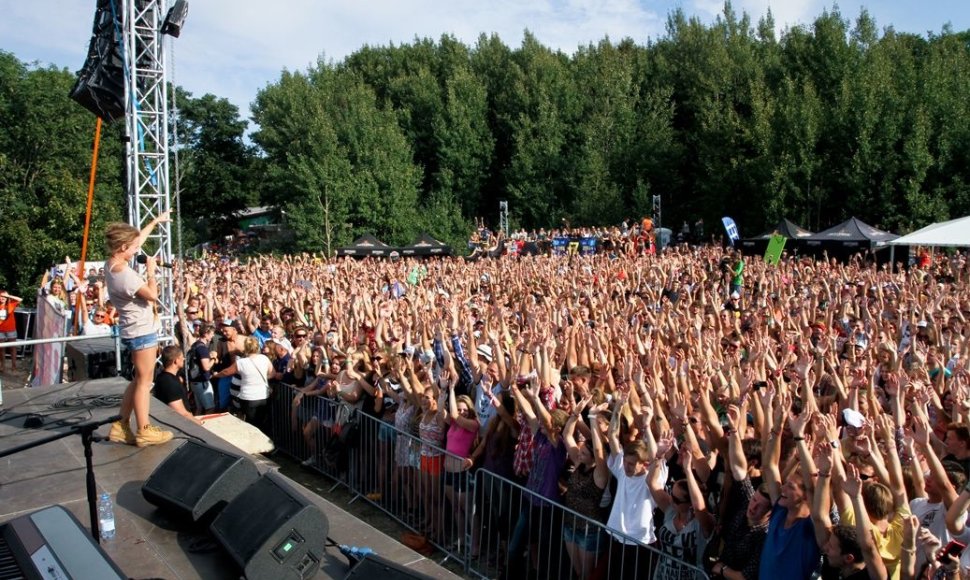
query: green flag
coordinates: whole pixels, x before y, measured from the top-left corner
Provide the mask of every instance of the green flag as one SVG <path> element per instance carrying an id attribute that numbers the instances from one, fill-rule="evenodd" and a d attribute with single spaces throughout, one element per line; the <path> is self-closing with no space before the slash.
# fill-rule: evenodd
<path id="1" fill-rule="evenodd" d="M 771 265 L 776 265 L 780 260 L 787 238 L 779 234 L 773 234 L 771 237 L 764 256 L 765 262 Z"/>

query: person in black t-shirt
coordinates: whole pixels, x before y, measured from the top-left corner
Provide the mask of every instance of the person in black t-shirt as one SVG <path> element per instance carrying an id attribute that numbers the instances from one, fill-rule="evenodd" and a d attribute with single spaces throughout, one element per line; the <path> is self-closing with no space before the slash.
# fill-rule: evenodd
<path id="1" fill-rule="evenodd" d="M 178 345 L 169 345 L 163 349 L 161 358 L 163 367 L 162 372 L 156 377 L 153 390 L 153 395 L 166 404 L 178 414 L 197 423 L 202 424 L 201 420 L 193 416 L 189 409 L 186 396 L 187 392 L 180 380 L 179 375 L 185 363 L 185 357 Z"/>
<path id="2" fill-rule="evenodd" d="M 212 324 L 203 324 L 199 330 L 198 338 L 189 351 L 189 371 L 188 376 L 191 389 L 195 399 L 195 411 L 202 413 L 211 413 L 215 408 L 215 397 L 213 387 L 210 381 L 214 363 L 212 354 L 209 348 L 209 344 L 214 337 L 215 329 Z"/>

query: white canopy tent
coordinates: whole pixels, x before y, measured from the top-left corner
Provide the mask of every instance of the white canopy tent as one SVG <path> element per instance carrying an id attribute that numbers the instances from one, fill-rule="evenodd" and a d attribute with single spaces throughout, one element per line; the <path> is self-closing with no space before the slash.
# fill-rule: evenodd
<path id="1" fill-rule="evenodd" d="M 888 243 L 895 245 L 946 247 L 970 247 L 970 216 L 932 224 L 905 236 L 896 239 Z"/>
<path id="2" fill-rule="evenodd" d="M 970 216 L 933 224 L 889 242 L 890 246 L 914 246 L 937 247 L 970 247 Z"/>

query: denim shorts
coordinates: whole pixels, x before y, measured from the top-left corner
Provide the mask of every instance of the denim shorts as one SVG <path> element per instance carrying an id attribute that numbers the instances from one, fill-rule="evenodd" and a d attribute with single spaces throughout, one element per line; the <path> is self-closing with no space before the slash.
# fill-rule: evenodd
<path id="1" fill-rule="evenodd" d="M 157 333 L 152 333 L 132 338 L 125 338 L 121 340 L 124 346 L 129 352 L 133 352 L 156 347 L 158 343 L 158 338 Z"/>
<path id="2" fill-rule="evenodd" d="M 581 521 L 567 522 L 563 527 L 563 536 L 566 542 L 575 544 L 581 549 L 587 552 L 593 553 L 597 553 L 606 547 L 608 543 L 606 535 L 601 527 L 588 524 Z"/>

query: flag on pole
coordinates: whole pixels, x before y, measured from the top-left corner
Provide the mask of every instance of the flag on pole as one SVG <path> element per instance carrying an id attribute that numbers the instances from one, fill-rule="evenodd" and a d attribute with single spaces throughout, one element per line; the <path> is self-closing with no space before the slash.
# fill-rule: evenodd
<path id="1" fill-rule="evenodd" d="M 730 240 L 732 247 L 739 239 L 739 233 L 736 224 L 732 218 L 728 217 L 723 217 L 722 220 L 725 230 Z"/>

